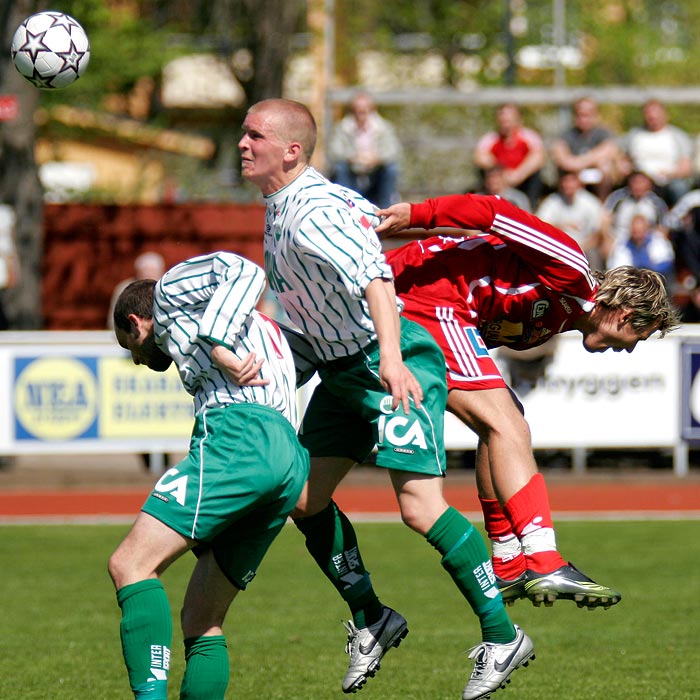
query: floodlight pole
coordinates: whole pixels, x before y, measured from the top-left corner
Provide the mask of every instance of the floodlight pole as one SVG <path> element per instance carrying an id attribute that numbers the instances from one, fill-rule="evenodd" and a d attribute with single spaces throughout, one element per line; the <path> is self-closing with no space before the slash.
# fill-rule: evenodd
<path id="1" fill-rule="evenodd" d="M 566 74 L 562 60 L 562 50 L 566 43 L 566 39 L 565 0 L 553 0 L 553 41 L 555 49 L 555 61 L 554 82 L 555 88 L 563 87 L 566 83 Z"/>
<path id="2" fill-rule="evenodd" d="M 553 0 L 553 41 L 555 54 L 554 77 L 554 84 L 555 88 L 563 88 L 566 84 L 566 73 L 564 65 L 562 61 L 562 52 L 566 42 L 566 0 Z M 565 129 L 569 122 L 569 108 L 565 105 L 561 105 L 559 109 L 559 114 L 560 130 Z"/>
<path id="3" fill-rule="evenodd" d="M 511 22 L 512 18 L 511 9 L 511 0 L 505 0 L 504 11 L 504 39 L 505 51 L 507 62 L 504 78 L 506 87 L 515 85 L 515 67 L 514 44 L 514 40 L 511 29 Z"/>

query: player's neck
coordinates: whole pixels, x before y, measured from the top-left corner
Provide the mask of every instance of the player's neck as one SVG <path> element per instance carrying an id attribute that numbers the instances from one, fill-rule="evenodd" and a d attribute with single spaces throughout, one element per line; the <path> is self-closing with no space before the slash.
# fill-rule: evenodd
<path id="1" fill-rule="evenodd" d="M 306 162 L 302 164 L 298 164 L 286 170 L 281 171 L 274 176 L 269 178 L 261 188 L 262 194 L 268 196 L 276 193 L 288 185 L 300 176 L 309 166 Z"/>
<path id="2" fill-rule="evenodd" d="M 596 306 L 590 311 L 584 313 L 577 318 L 572 325 L 572 328 L 581 332 L 585 335 L 590 332 L 596 330 L 597 326 L 596 315 Z"/>

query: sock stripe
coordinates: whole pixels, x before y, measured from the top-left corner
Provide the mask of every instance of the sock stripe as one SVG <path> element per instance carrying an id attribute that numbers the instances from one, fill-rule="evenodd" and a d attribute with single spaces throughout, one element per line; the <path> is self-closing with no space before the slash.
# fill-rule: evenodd
<path id="1" fill-rule="evenodd" d="M 482 606 L 478 607 L 474 607 L 474 611 L 477 616 L 481 617 L 490 613 L 500 610 L 503 606 L 502 597 L 499 592 L 497 596 L 490 600 Z"/>
<path id="2" fill-rule="evenodd" d="M 469 524 L 469 528 L 467 530 L 450 548 L 443 556 L 443 560 L 449 556 L 453 552 L 465 543 L 469 538 L 475 531 L 473 525 Z"/>

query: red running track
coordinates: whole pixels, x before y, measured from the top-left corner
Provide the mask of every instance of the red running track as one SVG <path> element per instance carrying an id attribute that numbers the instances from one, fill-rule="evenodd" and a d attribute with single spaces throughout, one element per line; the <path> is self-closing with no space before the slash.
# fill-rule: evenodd
<path id="1" fill-rule="evenodd" d="M 662 514 L 693 511 L 700 514 L 700 480 L 667 479 L 662 481 L 631 482 L 627 480 L 596 482 L 548 483 L 552 512 L 562 514 L 586 513 L 593 514 L 637 513 Z M 0 492 L 0 519 L 26 518 L 117 517 L 135 516 L 150 489 L 112 489 L 97 490 L 11 490 Z M 348 513 L 365 514 L 394 514 L 398 512 L 395 497 L 388 483 L 375 485 L 341 485 L 336 492 L 335 499 L 340 507 Z M 451 505 L 464 512 L 474 512 L 479 510 L 476 490 L 472 483 L 449 484 L 445 486 L 446 499 Z"/>

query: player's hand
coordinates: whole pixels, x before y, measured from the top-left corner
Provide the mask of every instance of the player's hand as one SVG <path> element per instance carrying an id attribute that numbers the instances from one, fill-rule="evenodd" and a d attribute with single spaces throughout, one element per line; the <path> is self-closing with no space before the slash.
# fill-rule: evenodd
<path id="1" fill-rule="evenodd" d="M 236 384 L 240 386 L 264 386 L 269 384 L 269 379 L 260 378 L 259 373 L 264 361 L 257 359 L 255 353 L 249 353 L 245 358 L 241 360 L 230 350 L 224 346 L 220 345 L 215 345 L 212 349 L 211 356 L 213 362 L 224 374 Z"/>
<path id="2" fill-rule="evenodd" d="M 421 386 L 409 368 L 403 362 L 383 363 L 380 359 L 379 374 L 380 382 L 387 392 L 393 396 L 392 409 L 396 410 L 400 404 L 405 414 L 410 412 L 410 398 L 412 398 L 416 408 L 420 409 L 422 405 L 423 393 Z"/>
<path id="3" fill-rule="evenodd" d="M 393 205 L 385 209 L 380 209 L 375 212 L 381 220 L 380 224 L 374 229 L 377 233 L 383 236 L 389 236 L 399 232 L 409 227 L 410 223 L 411 206 L 410 203 L 402 202 Z"/>

